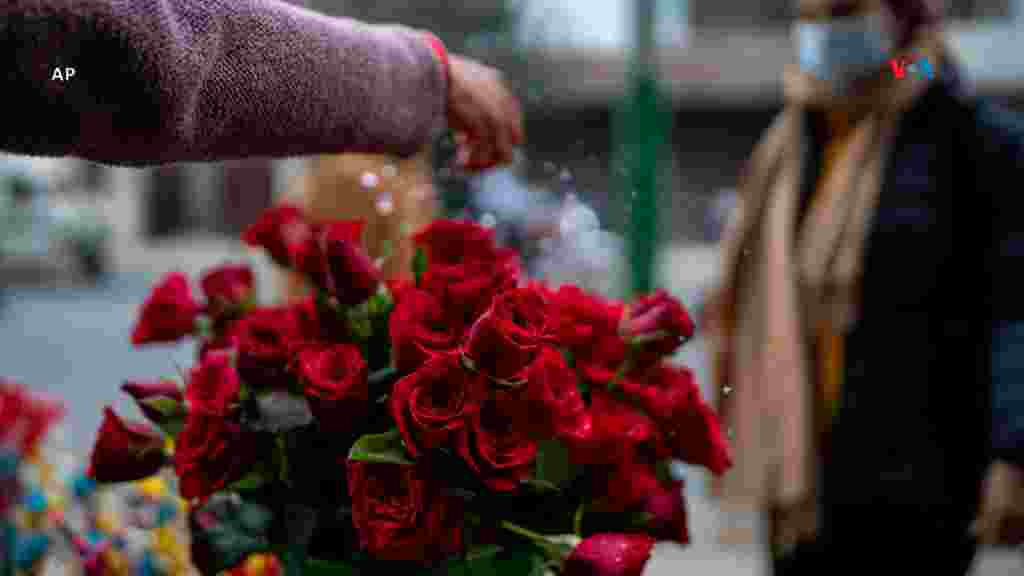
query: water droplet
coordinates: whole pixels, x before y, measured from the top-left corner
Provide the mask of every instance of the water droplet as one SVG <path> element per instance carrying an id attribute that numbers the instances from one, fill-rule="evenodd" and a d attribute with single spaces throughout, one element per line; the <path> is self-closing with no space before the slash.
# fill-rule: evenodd
<path id="1" fill-rule="evenodd" d="M 561 182 L 566 183 L 571 182 L 572 178 L 572 174 L 567 168 L 563 168 L 559 174 L 559 178 Z"/>
<path id="2" fill-rule="evenodd" d="M 386 178 L 392 178 L 398 175 L 398 169 L 395 165 L 391 164 L 386 164 L 382 169 L 381 174 Z"/>
<path id="3" fill-rule="evenodd" d="M 493 228 L 497 222 L 496 217 L 490 213 L 486 213 L 481 216 L 480 223 L 484 228 Z"/>
<path id="4" fill-rule="evenodd" d="M 375 267 L 380 268 L 382 267 L 385 261 L 385 258 L 381 257 L 379 257 L 374 260 L 374 263 Z"/>
<path id="5" fill-rule="evenodd" d="M 725 396 L 727 396 L 731 393 L 733 389 L 732 388 L 728 386 L 724 386 L 722 391 Z"/>
<path id="6" fill-rule="evenodd" d="M 360 181 L 363 188 L 366 189 L 372 189 L 376 188 L 379 184 L 379 178 L 377 174 L 370 172 L 364 172 L 361 177 Z"/>
<path id="7" fill-rule="evenodd" d="M 394 210 L 394 205 L 390 192 L 383 192 L 377 196 L 376 203 L 376 209 L 379 214 L 383 216 L 390 215 Z"/>

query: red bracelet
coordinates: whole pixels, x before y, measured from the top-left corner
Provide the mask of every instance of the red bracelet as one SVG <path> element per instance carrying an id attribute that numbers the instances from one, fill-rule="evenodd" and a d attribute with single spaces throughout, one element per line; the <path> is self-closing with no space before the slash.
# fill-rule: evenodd
<path id="1" fill-rule="evenodd" d="M 430 33 L 426 33 L 427 40 L 441 63 L 444 71 L 446 86 L 450 81 L 450 62 L 448 52 L 442 41 L 436 36 Z"/>

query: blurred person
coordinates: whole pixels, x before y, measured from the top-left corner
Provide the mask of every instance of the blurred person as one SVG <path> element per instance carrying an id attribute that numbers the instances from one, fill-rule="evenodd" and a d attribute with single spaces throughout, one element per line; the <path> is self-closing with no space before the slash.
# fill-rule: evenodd
<path id="1" fill-rule="evenodd" d="M 1020 545 L 1024 523 L 1024 274 L 1024 197 L 1017 190 L 1024 154 L 1020 119 L 966 93 L 953 55 L 943 39 L 938 7 L 923 0 L 799 0 L 795 34 L 800 64 L 783 75 L 786 106 L 756 146 L 741 178 L 739 206 L 723 240 L 723 280 L 707 315 L 716 385 L 736 454 L 736 465 L 717 488 L 725 511 L 758 511 L 766 521 L 776 574 L 830 574 L 837 567 L 893 573 L 966 574 L 979 544 Z M 897 69 L 891 58 L 928 62 L 932 75 Z"/>
<path id="2" fill-rule="evenodd" d="M 509 161 L 523 139 L 520 107 L 497 70 L 448 52 L 434 34 L 399 26 L 372 25 L 349 19 L 329 17 L 276 0 L 151 0 L 143 3 L 108 0 L 8 0 L 0 4 L 0 65 L 6 71 L 0 89 L 5 97 L 0 150 L 35 156 L 75 156 L 101 163 L 135 166 L 262 156 L 277 157 L 354 152 L 409 156 L 422 149 L 446 115 L 449 126 L 461 135 L 459 161 L 466 169 L 479 170 Z"/>

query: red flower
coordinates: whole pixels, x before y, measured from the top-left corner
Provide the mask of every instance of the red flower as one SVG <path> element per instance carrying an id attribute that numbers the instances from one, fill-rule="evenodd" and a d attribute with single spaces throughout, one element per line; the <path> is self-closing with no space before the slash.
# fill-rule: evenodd
<path id="1" fill-rule="evenodd" d="M 559 340 L 563 345 L 569 348 L 578 364 L 593 364 L 603 367 L 615 369 L 624 361 L 627 348 L 625 342 L 618 333 L 618 327 L 625 307 L 620 303 L 607 301 L 597 296 L 589 294 L 577 287 L 568 285 L 560 287 L 551 300 L 551 307 Z"/>
<path id="2" fill-rule="evenodd" d="M 173 343 L 193 333 L 196 319 L 201 309 L 194 299 L 186 277 L 183 273 L 175 272 L 167 275 L 157 284 L 142 305 L 139 317 L 131 336 L 131 343 L 136 346 L 155 343 Z"/>
<path id="3" fill-rule="evenodd" d="M 688 517 L 682 491 L 683 487 L 683 482 L 674 482 L 669 486 L 660 485 L 649 493 L 641 510 L 650 516 L 647 527 L 650 534 L 660 540 L 668 540 L 681 544 L 688 544 L 690 540 L 688 529 Z"/>
<path id="4" fill-rule="evenodd" d="M 162 435 L 145 424 L 122 421 L 110 407 L 104 409 L 104 419 L 97 436 L 90 459 L 89 476 L 102 483 L 124 482 L 142 479 L 157 474 L 167 460 L 163 451 L 165 441 Z"/>
<path id="5" fill-rule="evenodd" d="M 468 416 L 477 410 L 484 387 L 482 377 L 467 370 L 462 366 L 457 351 L 433 358 L 417 371 L 403 378 L 396 383 L 390 397 L 390 410 L 410 455 L 417 457 L 425 451 L 444 446 L 452 439 L 453 434 L 464 427 Z"/>
<path id="6" fill-rule="evenodd" d="M 315 297 L 310 295 L 291 306 L 291 312 L 296 330 L 300 338 L 311 341 L 321 339 L 324 335 L 323 329 L 319 312 L 317 308 Z"/>
<path id="7" fill-rule="evenodd" d="M 202 341 L 198 353 L 198 358 L 201 360 L 211 353 L 219 351 L 230 351 L 237 348 L 239 339 L 239 331 L 240 323 L 239 318 L 227 321 L 217 322 L 215 326 L 215 331 L 213 336 Z"/>
<path id="8" fill-rule="evenodd" d="M 244 476 L 260 458 L 255 436 L 242 430 L 239 424 L 219 416 L 198 412 L 191 412 L 186 419 L 185 427 L 176 439 L 175 466 L 180 482 L 180 493 L 184 499 L 205 501 L 211 495 Z"/>
<path id="9" fill-rule="evenodd" d="M 641 576 L 655 544 L 655 539 L 645 534 L 629 534 L 606 533 L 590 536 L 577 545 L 563 566 L 563 576 Z"/>
<path id="10" fill-rule="evenodd" d="M 209 353 L 197 366 L 192 368 L 186 388 L 185 395 L 189 403 L 190 411 L 197 411 L 213 415 L 228 416 L 233 404 L 238 400 L 240 388 L 240 382 L 238 374 L 232 364 L 232 358 L 229 353 L 222 351 Z"/>
<path id="11" fill-rule="evenodd" d="M 541 292 L 535 288 L 513 288 L 496 297 L 488 311 L 475 322 L 467 335 L 465 355 L 472 362 L 475 369 L 493 378 L 508 381 L 522 379 L 526 368 L 534 361 L 543 346 L 553 340 L 550 315 Z"/>
<path id="12" fill-rule="evenodd" d="M 376 291 L 382 280 L 382 274 L 370 258 L 363 247 L 362 236 L 364 225 L 362 221 L 344 221 L 330 224 L 325 229 L 323 237 L 323 251 L 326 288 L 344 306 L 355 306 L 369 299 Z"/>
<path id="13" fill-rule="evenodd" d="M 653 420 L 638 410 L 613 398 L 606 392 L 596 388 L 592 393 L 589 411 L 592 424 L 592 432 L 585 440 L 570 445 L 574 458 L 582 464 L 614 464 L 633 461 L 639 448 L 646 445 L 653 445 L 659 437 L 658 429 Z"/>
<path id="14" fill-rule="evenodd" d="M 166 379 L 153 382 L 129 381 L 122 385 L 121 390 L 132 397 L 141 411 L 150 421 L 158 423 L 165 419 L 165 415 L 148 403 L 153 400 L 166 399 L 181 405 L 184 401 L 184 394 L 175 381 Z"/>
<path id="15" fill-rule="evenodd" d="M 482 481 L 491 489 L 497 491 L 513 491 L 519 488 L 520 484 L 531 477 L 538 448 L 536 442 L 527 435 L 515 415 L 507 413 L 503 410 L 504 393 L 484 402 L 479 410 L 470 415 L 468 425 L 459 431 L 456 442 L 457 452 Z"/>
<path id="16" fill-rule="evenodd" d="M 438 299 L 453 330 L 460 335 L 482 314 L 487 310 L 495 296 L 517 286 L 520 270 L 518 259 L 514 254 L 501 259 L 472 261 L 455 264 L 440 264 L 430 265 L 423 276 L 421 283 L 422 287 Z"/>
<path id="17" fill-rule="evenodd" d="M 369 403 L 368 367 L 359 349 L 346 343 L 330 346 L 312 346 L 303 350 L 298 357 L 299 376 L 312 412 L 317 419 L 322 429 L 334 432 L 347 432 L 353 427 L 355 418 L 364 416 Z"/>
<path id="18" fill-rule="evenodd" d="M 423 249 L 427 257 L 429 266 L 457 264 L 468 261 L 484 261 L 494 259 L 496 248 L 494 231 L 469 220 L 438 219 L 426 226 L 412 238 L 415 245 Z"/>
<path id="19" fill-rule="evenodd" d="M 526 405 L 527 416 L 522 424 L 529 427 L 538 438 L 557 437 L 567 439 L 570 443 L 587 439 L 592 431 L 592 423 L 582 396 L 579 391 L 576 373 L 567 366 L 561 353 L 554 348 L 544 347 L 536 359 L 526 372 L 527 383 L 521 393 Z"/>
<path id="20" fill-rule="evenodd" d="M 663 290 L 658 291 L 642 298 L 628 307 L 621 323 L 620 330 L 623 336 L 627 339 L 643 345 L 644 356 L 651 356 L 654 362 L 657 358 L 672 354 L 687 340 L 693 337 L 695 329 L 694 322 L 681 302 Z"/>
<path id="21" fill-rule="evenodd" d="M 386 279 L 385 283 L 388 290 L 391 295 L 392 300 L 395 305 L 399 303 L 405 293 L 415 287 L 415 283 L 413 279 L 405 276 L 399 276 Z"/>
<path id="22" fill-rule="evenodd" d="M 64 414 L 64 408 L 59 402 L 47 400 L 36 394 L 32 394 L 23 386 L 14 382 L 0 378 L 0 441 L 8 445 L 12 444 L 23 454 L 29 454 L 33 452 L 49 430 Z"/>
<path id="23" fill-rule="evenodd" d="M 272 259 L 279 265 L 287 268 L 292 266 L 291 255 L 291 247 L 305 242 L 311 234 L 311 227 L 306 221 L 301 209 L 295 206 L 286 204 L 273 207 L 264 211 L 256 222 L 244 231 L 242 238 L 243 242 L 250 246 L 264 248 Z"/>
<path id="24" fill-rule="evenodd" d="M 632 373 L 628 377 L 621 380 L 620 385 L 623 391 L 632 401 L 649 415 L 664 426 L 669 426 L 694 405 L 701 402 L 700 391 L 693 372 L 687 368 L 661 362 L 642 372 Z"/>
<path id="25" fill-rule="evenodd" d="M 247 265 L 238 265 L 226 264 L 205 272 L 201 278 L 201 288 L 207 302 L 207 308 L 212 316 L 219 317 L 249 301 L 253 294 L 255 282 L 253 272 Z"/>
<path id="26" fill-rule="evenodd" d="M 667 441 L 676 458 L 691 464 L 705 467 L 716 475 L 723 475 L 732 465 L 732 459 L 727 441 L 722 432 L 719 420 L 713 409 L 703 401 L 699 401 L 677 416 L 672 424 Z"/>
<path id="27" fill-rule="evenodd" d="M 402 299 L 392 311 L 389 321 L 389 330 L 396 368 L 402 373 L 411 373 L 437 355 L 454 349 L 457 342 L 451 327 L 446 324 L 439 303 L 430 293 L 413 288 L 404 293 Z"/>
<path id="28" fill-rule="evenodd" d="M 420 464 L 414 466 L 349 460 L 346 462 L 349 493 L 352 499 L 352 521 L 359 534 L 361 546 L 378 560 L 415 562 L 425 564 L 461 554 L 464 550 L 461 504 L 457 499 L 446 495 L 443 488 L 432 483 L 433 475 Z"/>
<path id="29" fill-rule="evenodd" d="M 287 308 L 261 308 L 250 313 L 238 322 L 237 331 L 238 352 L 237 369 L 244 382 L 254 387 L 271 387 L 282 388 L 286 387 L 290 379 L 287 369 L 292 357 L 293 350 L 299 340 L 294 317 Z"/>

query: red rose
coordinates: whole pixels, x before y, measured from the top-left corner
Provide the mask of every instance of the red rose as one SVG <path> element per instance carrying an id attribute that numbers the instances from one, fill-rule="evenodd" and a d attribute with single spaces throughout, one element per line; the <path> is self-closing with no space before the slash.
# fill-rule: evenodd
<path id="1" fill-rule="evenodd" d="M 244 431 L 238 423 L 219 416 L 198 412 L 192 412 L 188 415 L 183 431 L 177 436 L 174 459 L 176 472 L 180 482 L 180 494 L 187 500 L 197 499 L 204 501 L 211 495 L 244 476 L 259 459 L 259 452 L 255 436 Z"/>
<path id="2" fill-rule="evenodd" d="M 599 501 L 602 508 L 607 511 L 620 512 L 643 505 L 651 495 L 662 488 L 654 466 L 638 459 L 630 459 L 588 468 L 588 477 L 590 481 L 590 493 Z"/>
<path id="3" fill-rule="evenodd" d="M 201 288 L 207 302 L 207 308 L 212 316 L 219 317 L 241 306 L 250 300 L 253 295 L 255 282 L 253 272 L 247 265 L 238 265 L 226 264 L 210 270 L 203 274 L 201 281 Z"/>
<path id="4" fill-rule="evenodd" d="M 201 309 L 199 304 L 194 300 L 185 273 L 175 272 L 167 275 L 157 284 L 142 305 L 138 320 L 132 332 L 131 343 L 136 346 L 155 343 L 173 343 L 193 333 L 196 319 Z"/>
<path id="5" fill-rule="evenodd" d="M 280 205 L 265 210 L 257 221 L 243 232 L 242 239 L 248 246 L 263 247 L 278 265 L 288 268 L 292 267 L 291 254 L 291 247 L 305 242 L 311 234 L 311 227 L 306 221 L 301 209 L 292 205 Z"/>
<path id="6" fill-rule="evenodd" d="M 659 290 L 652 294 L 644 297 L 628 307 L 619 328 L 624 338 L 642 345 L 643 352 L 655 358 L 672 354 L 687 340 L 693 337 L 695 329 L 694 322 L 681 302 L 663 290 Z"/>
<path id="7" fill-rule="evenodd" d="M 458 454 L 488 487 L 496 491 L 515 491 L 522 482 L 532 477 L 534 464 L 538 449 L 536 442 L 525 433 L 518 418 L 504 411 L 502 405 L 505 394 L 499 394 L 482 404 L 479 410 L 470 415 L 468 424 L 458 434 L 456 444 Z"/>
<path id="8" fill-rule="evenodd" d="M 201 360 L 211 353 L 219 351 L 230 351 L 236 349 L 238 345 L 240 323 L 238 319 L 220 322 L 216 323 L 213 336 L 203 340 L 200 345 L 197 357 Z"/>
<path id="9" fill-rule="evenodd" d="M 496 295 L 515 287 L 518 282 L 520 271 L 518 259 L 515 255 L 494 260 L 469 261 L 457 264 L 438 264 L 429 266 L 422 278 L 421 284 L 423 288 L 438 298 L 449 322 L 454 330 L 460 334 L 488 309 Z"/>
<path id="10" fill-rule="evenodd" d="M 444 446 L 452 439 L 453 434 L 464 427 L 468 416 L 476 411 L 485 389 L 482 377 L 467 370 L 462 366 L 458 352 L 453 352 L 433 358 L 418 370 L 396 382 L 389 401 L 391 413 L 410 455 L 417 457 L 425 451 Z"/>
<path id="11" fill-rule="evenodd" d="M 522 423 L 530 427 L 536 436 L 542 438 L 552 437 L 568 439 L 570 443 L 586 439 L 592 433 L 592 423 L 582 396 L 579 391 L 576 373 L 568 367 L 559 350 L 545 346 L 526 372 L 526 384 L 522 393 L 530 417 Z"/>
<path id="12" fill-rule="evenodd" d="M 616 464 L 622 462 L 633 461 L 640 447 L 654 444 L 659 436 L 657 427 L 651 418 L 629 405 L 616 400 L 609 394 L 599 389 L 594 389 L 592 394 L 589 412 L 592 424 L 592 432 L 586 439 L 571 446 L 574 458 L 582 464 Z"/>
<path id="13" fill-rule="evenodd" d="M 427 257 L 429 266 L 459 263 L 469 261 L 484 261 L 493 259 L 497 250 L 494 231 L 469 220 L 438 219 L 433 222 L 412 237 L 415 245 L 423 249 Z"/>
<path id="14" fill-rule="evenodd" d="M 104 420 L 98 432 L 90 459 L 89 476 L 101 483 L 125 482 L 143 479 L 158 473 L 167 460 L 163 451 L 165 442 L 162 435 L 145 424 L 122 421 L 110 407 L 104 409 Z"/>
<path id="15" fill-rule="evenodd" d="M 650 516 L 647 527 L 650 534 L 660 540 L 668 540 L 681 544 L 688 544 L 690 540 L 688 529 L 688 517 L 682 491 L 683 487 L 683 482 L 674 482 L 669 486 L 660 485 L 649 493 L 641 510 Z"/>
<path id="16" fill-rule="evenodd" d="M 382 279 L 382 274 L 365 251 L 362 241 L 363 222 L 359 221 L 334 222 L 326 227 L 322 238 L 326 288 L 344 306 L 355 306 L 366 301 L 377 291 Z"/>
<path id="17" fill-rule="evenodd" d="M 561 286 L 551 299 L 551 307 L 559 340 L 565 346 L 569 348 L 578 364 L 593 364 L 603 367 L 615 369 L 624 361 L 627 349 L 626 343 L 618 333 L 618 328 L 624 309 L 621 303 L 609 301 L 587 293 L 575 286 Z"/>
<path id="18" fill-rule="evenodd" d="M 656 542 L 651 536 L 644 534 L 603 533 L 588 537 L 577 545 L 563 566 L 563 576 L 641 576 Z"/>
<path id="19" fill-rule="evenodd" d="M 240 382 L 239 377 L 232 363 L 232 358 L 229 353 L 222 351 L 210 353 L 196 366 L 191 369 L 185 393 L 191 411 L 223 416 L 227 416 L 233 405 L 238 399 L 240 388 Z"/>
<path id="20" fill-rule="evenodd" d="M 49 400 L 31 392 L 23 386 L 8 380 L 0 379 L 0 439 L 4 444 L 16 446 L 22 455 L 32 453 L 53 425 L 64 416 L 64 408 L 59 402 Z"/>
<path id="21" fill-rule="evenodd" d="M 406 291 L 401 300 L 393 310 L 389 319 L 389 331 L 396 368 L 402 373 L 411 373 L 438 354 L 450 351 L 456 347 L 456 338 L 450 326 L 446 324 L 439 303 L 430 293 L 413 288 Z"/>
<path id="22" fill-rule="evenodd" d="M 346 343 L 330 346 L 312 346 L 303 350 L 298 356 L 298 368 L 300 379 L 313 414 L 317 419 L 322 429 L 334 432 L 347 432 L 354 426 L 354 419 L 365 415 L 369 403 L 368 367 L 359 349 Z"/>
<path id="23" fill-rule="evenodd" d="M 406 292 L 416 287 L 413 279 L 405 276 L 397 276 L 385 280 L 386 286 L 391 296 L 392 301 L 396 305 L 398 304 Z"/>
<path id="24" fill-rule="evenodd" d="M 287 308 L 261 308 L 250 313 L 238 322 L 237 331 L 237 343 L 238 350 L 237 369 L 244 382 L 256 388 L 268 387 L 285 388 L 291 379 L 287 369 L 293 356 L 292 352 L 299 340 L 294 317 Z"/>
<path id="25" fill-rule="evenodd" d="M 433 475 L 420 464 L 415 466 L 349 460 L 346 462 L 349 493 L 352 499 L 352 522 L 359 534 L 361 545 L 371 555 L 378 560 L 415 562 L 424 564 L 463 554 L 464 549 L 461 502 L 446 494 L 442 487 L 433 485 Z"/>
<path id="26" fill-rule="evenodd" d="M 153 382 L 130 381 L 122 385 L 121 390 L 132 397 L 141 411 L 150 421 L 160 423 L 166 416 L 149 403 L 154 400 L 165 399 L 180 405 L 184 403 L 184 394 L 175 381 L 166 379 Z"/>
<path id="27" fill-rule="evenodd" d="M 675 457 L 690 464 L 705 467 L 716 475 L 722 475 L 733 465 L 728 443 L 722 432 L 719 420 L 713 409 L 702 400 L 695 403 L 678 415 L 672 423 L 667 441 Z"/>
<path id="28" fill-rule="evenodd" d="M 514 288 L 497 296 L 488 310 L 473 325 L 467 335 L 465 355 L 472 363 L 474 368 L 492 378 L 507 381 L 522 379 L 526 368 L 534 361 L 543 346 L 553 340 L 553 334 L 550 316 L 541 292 L 534 288 Z"/>
<path id="29" fill-rule="evenodd" d="M 700 392 L 693 372 L 687 368 L 662 362 L 642 372 L 632 373 L 627 377 L 622 379 L 619 384 L 625 394 L 638 406 L 662 425 L 671 425 L 684 412 L 700 401 Z"/>

